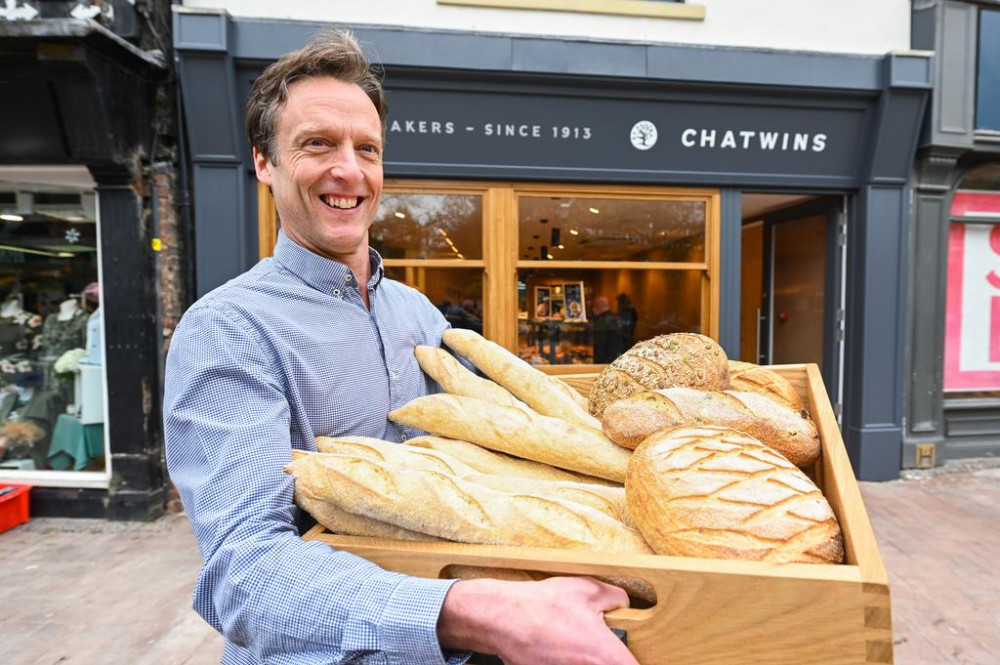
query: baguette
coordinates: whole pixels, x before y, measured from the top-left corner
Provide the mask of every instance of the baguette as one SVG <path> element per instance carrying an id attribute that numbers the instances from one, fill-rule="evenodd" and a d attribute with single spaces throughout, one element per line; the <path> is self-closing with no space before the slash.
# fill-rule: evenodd
<path id="1" fill-rule="evenodd" d="M 451 394 L 480 398 L 507 406 L 511 406 L 526 410 L 530 408 L 497 383 L 480 377 L 464 366 L 443 348 L 419 345 L 413 351 L 422 370 L 439 384 L 444 391 Z"/>
<path id="2" fill-rule="evenodd" d="M 559 380 L 546 375 L 501 346 L 484 338 L 473 331 L 465 329 L 450 329 L 444 331 L 442 338 L 444 343 L 471 362 L 484 373 L 540 414 L 565 420 L 578 425 L 600 429 L 600 422 L 587 412 L 587 402 L 578 392 Z"/>
<path id="3" fill-rule="evenodd" d="M 765 367 L 751 363 L 730 360 L 728 364 L 730 379 L 730 388 L 742 392 L 754 392 L 770 398 L 801 412 L 807 418 L 808 412 L 799 395 L 790 382 L 779 374 Z"/>
<path id="4" fill-rule="evenodd" d="M 465 439 L 490 449 L 584 474 L 619 482 L 623 481 L 630 452 L 613 443 L 599 430 L 581 426 L 556 418 L 531 413 L 474 398 L 443 394 L 418 397 L 388 415 L 390 420 L 444 437 Z"/>
<path id="5" fill-rule="evenodd" d="M 374 537 L 400 540 L 433 542 L 443 540 L 433 536 L 413 531 L 363 516 L 347 512 L 328 502 L 315 499 L 296 490 L 294 500 L 298 506 L 309 513 L 317 522 L 333 533 L 348 535 Z"/>
<path id="6" fill-rule="evenodd" d="M 607 408 L 604 415 L 604 431 L 612 441 L 632 450 L 654 432 L 679 426 L 716 425 L 743 431 L 782 454 L 798 467 L 806 467 L 817 460 L 821 451 L 819 435 L 814 423 L 790 407 L 758 394 L 728 390 L 720 392 L 704 391 L 680 387 L 663 390 L 638 392 L 626 399 L 614 403 Z"/>
<path id="7" fill-rule="evenodd" d="M 638 533 L 621 522 L 587 506 L 530 495 L 501 492 L 448 474 L 426 469 L 412 469 L 351 455 L 313 454 L 299 457 L 284 469 L 295 477 L 297 491 L 306 496 L 331 503 L 342 510 L 441 538 L 470 543 L 589 549 L 633 553 L 652 553 Z"/>
<path id="8" fill-rule="evenodd" d="M 616 359 L 604 369 L 595 381 L 590 393 L 589 412 L 600 418 L 609 404 L 641 390 L 663 389 L 678 386 L 692 387 L 707 390 L 723 390 L 729 388 L 729 376 L 727 359 L 721 347 L 709 337 L 693 333 L 675 333 L 655 337 L 635 345 Z"/>
<path id="9" fill-rule="evenodd" d="M 652 435 L 637 448 L 628 467 L 626 494 L 629 511 L 645 538 L 658 553 L 681 556 L 756 560 L 768 562 L 839 563 L 843 560 L 843 538 L 834 512 L 815 484 L 782 456 L 744 433 L 720 427 L 681 427 Z"/>
<path id="10" fill-rule="evenodd" d="M 471 442 L 429 435 L 413 437 L 406 441 L 405 445 L 429 449 L 449 455 L 482 473 L 498 474 L 522 478 L 532 478 L 542 480 L 590 482 L 597 480 L 602 483 L 609 482 L 603 480 L 577 474 L 545 464 L 493 451 Z"/>
<path id="11" fill-rule="evenodd" d="M 546 498 L 570 501 L 589 506 L 619 520 L 625 521 L 625 504 L 624 489 L 573 482 L 521 478 L 481 473 L 449 455 L 432 450 L 402 445 L 386 441 L 364 437 L 345 437 L 341 438 L 317 437 L 317 446 L 321 454 L 328 453 L 357 456 L 366 459 L 389 463 L 397 467 L 412 469 L 425 469 L 450 474 L 493 489 L 510 493 L 531 494 Z"/>

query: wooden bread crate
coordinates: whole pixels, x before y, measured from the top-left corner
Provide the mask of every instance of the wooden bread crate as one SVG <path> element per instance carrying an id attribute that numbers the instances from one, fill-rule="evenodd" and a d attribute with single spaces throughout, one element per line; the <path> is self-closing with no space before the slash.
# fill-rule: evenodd
<path id="1" fill-rule="evenodd" d="M 734 665 L 747 663 L 775 665 L 893 663 L 890 600 L 887 574 L 818 368 L 810 364 L 770 367 L 794 384 L 818 427 L 822 442 L 822 458 L 808 471 L 830 503 L 843 531 L 846 559 L 844 565 L 780 564 L 651 555 L 613 555 L 583 551 L 442 543 L 419 543 L 334 535 L 317 526 L 303 536 L 364 557 L 387 569 L 428 578 L 450 577 L 451 566 L 510 568 L 555 574 L 608 575 L 643 578 L 656 589 L 658 602 L 650 608 L 619 610 L 605 615 L 609 626 L 626 629 L 628 647 L 642 665 Z M 560 375 L 562 379 L 585 394 L 597 374 Z"/>

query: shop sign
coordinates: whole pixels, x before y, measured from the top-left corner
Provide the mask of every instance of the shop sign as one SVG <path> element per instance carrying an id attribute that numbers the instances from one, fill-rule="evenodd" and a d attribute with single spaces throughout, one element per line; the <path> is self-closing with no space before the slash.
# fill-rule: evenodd
<path id="1" fill-rule="evenodd" d="M 953 223 L 950 230 L 948 262 L 944 387 L 946 391 L 993 390 L 1000 389 L 1000 224 L 977 224 Z M 1000 195 L 992 195 L 997 206 L 995 216 L 1000 217 Z"/>
<path id="2" fill-rule="evenodd" d="M 651 179 L 668 174 L 686 173 L 738 182 L 741 176 L 779 175 L 808 179 L 821 178 L 856 179 L 859 160 L 865 157 L 864 138 L 868 118 L 864 105 L 817 105 L 808 103 L 734 104 L 715 99 L 660 101 L 402 88 L 389 90 L 390 117 L 387 126 L 386 164 L 388 172 L 438 165 L 460 172 L 515 174 L 535 175 L 558 171 L 580 173 L 591 170 L 609 177 Z"/>

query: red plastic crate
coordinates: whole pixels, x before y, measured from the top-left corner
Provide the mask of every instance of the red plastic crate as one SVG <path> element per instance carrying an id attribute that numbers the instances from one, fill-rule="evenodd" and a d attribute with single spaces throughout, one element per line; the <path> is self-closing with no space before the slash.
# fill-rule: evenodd
<path id="1" fill-rule="evenodd" d="M 29 521 L 29 495 L 30 485 L 16 484 L 10 484 L 0 484 L 0 490 L 9 487 L 14 487 L 14 491 L 0 495 L 0 534 L 19 525 Z"/>

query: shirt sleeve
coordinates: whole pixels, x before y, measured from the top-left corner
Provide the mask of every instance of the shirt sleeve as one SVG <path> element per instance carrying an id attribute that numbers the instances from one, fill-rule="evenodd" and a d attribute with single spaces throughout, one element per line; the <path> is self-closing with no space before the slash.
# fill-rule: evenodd
<path id="1" fill-rule="evenodd" d="M 435 631 L 443 599 L 453 581 L 420 579 L 386 571 L 366 560 L 317 542 L 302 541 L 297 530 L 292 478 L 282 470 L 291 460 L 290 414 L 282 383 L 269 366 L 265 349 L 246 323 L 233 313 L 196 305 L 177 328 L 168 354 L 165 385 L 164 424 L 168 469 L 181 497 L 205 562 L 195 586 L 193 608 L 229 641 L 246 648 L 261 663 L 330 663 L 445 664 Z M 451 656 L 449 663 L 463 663 L 468 654 Z"/>

